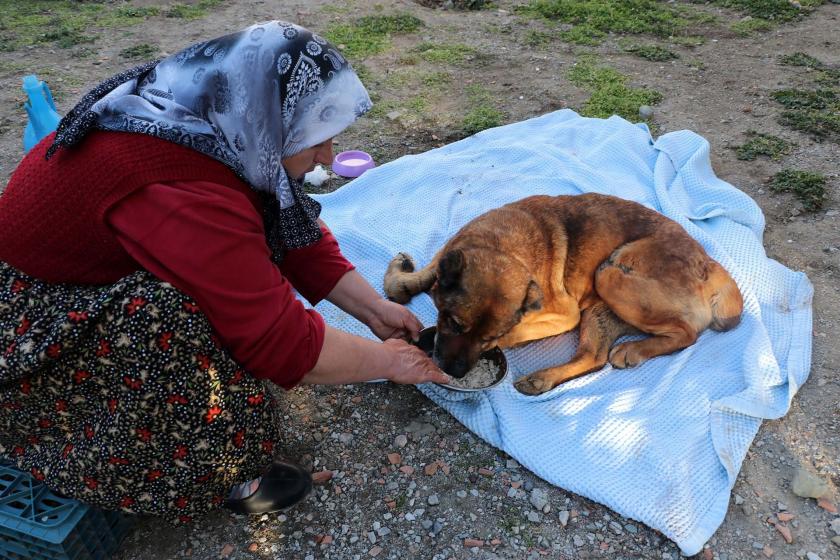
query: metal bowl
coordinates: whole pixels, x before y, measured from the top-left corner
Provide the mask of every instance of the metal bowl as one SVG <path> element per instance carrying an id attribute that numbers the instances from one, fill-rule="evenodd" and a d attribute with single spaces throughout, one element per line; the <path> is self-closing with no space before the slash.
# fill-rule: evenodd
<path id="1" fill-rule="evenodd" d="M 492 361 L 498 368 L 496 379 L 492 384 L 479 388 L 467 388 L 454 386 L 447 384 L 433 383 L 436 385 L 452 391 L 461 392 L 475 392 L 480 391 L 498 386 L 505 378 L 508 373 L 508 368 L 506 358 L 504 354 L 500 348 L 495 347 L 481 354 L 481 357 Z M 429 355 L 433 353 L 436 331 L 436 327 L 432 326 L 424 329 L 419 333 L 419 339 L 415 344 Z"/>

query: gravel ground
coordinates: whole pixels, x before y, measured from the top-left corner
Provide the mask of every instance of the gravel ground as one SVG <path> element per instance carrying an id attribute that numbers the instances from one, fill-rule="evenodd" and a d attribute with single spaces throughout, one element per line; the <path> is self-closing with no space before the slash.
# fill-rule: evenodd
<path id="1" fill-rule="evenodd" d="M 840 557 L 840 522 L 836 512 L 840 475 L 840 385 L 838 377 L 840 326 L 840 225 L 837 142 L 820 142 L 777 124 L 780 108 L 769 96 L 774 89 L 811 84 L 810 69 L 778 65 L 778 55 L 802 51 L 834 67 L 840 66 L 840 6 L 826 2 L 807 17 L 743 38 L 726 27 L 744 14 L 706 4 L 689 4 L 719 19 L 700 30 L 705 42 L 698 46 L 669 45 L 681 58 L 664 62 L 646 61 L 621 50 L 618 37 L 608 36 L 600 46 L 584 47 L 566 43 L 554 36 L 538 46 L 528 42 L 554 29 L 514 12 L 523 1 L 501 0 L 489 9 L 473 12 L 428 8 L 409 1 L 229 0 L 193 21 L 158 15 L 137 24 L 85 29 L 95 35 L 94 43 L 64 48 L 51 41 L 0 50 L 0 185 L 23 155 L 19 142 L 25 121 L 19 84 L 22 74 L 34 71 L 47 78 L 63 114 L 83 91 L 134 61 L 120 54 L 125 48 L 149 43 L 155 55 L 170 53 L 194 40 L 212 37 L 263 19 L 284 18 L 320 31 L 367 14 L 406 12 L 419 17 L 426 26 L 416 33 L 392 37 L 388 49 L 363 58 L 369 85 L 389 111 L 365 118 L 340 138 L 338 148 L 363 148 L 381 163 L 461 138 L 461 118 L 468 109 L 469 86 L 481 85 L 508 123 L 567 106 L 579 109 L 590 93 L 570 83 L 565 73 L 583 54 L 591 54 L 628 76 L 630 85 L 660 90 L 664 99 L 653 108 L 658 133 L 688 128 L 708 138 L 716 174 L 753 196 L 767 215 L 765 242 L 769 255 L 794 269 L 806 272 L 816 288 L 812 377 L 797 396 L 787 417 L 764 423 L 742 467 L 724 523 L 699 556 L 704 559 L 734 560 L 764 558 L 824 560 Z M 505 558 L 679 558 L 678 548 L 661 534 L 582 497 L 548 485 L 502 453 L 485 444 L 413 388 L 386 384 L 299 388 L 279 396 L 288 430 L 284 454 L 311 467 L 318 483 L 306 502 L 285 513 L 246 518 L 220 512 L 188 528 L 172 528 L 154 519 L 141 519 L 116 557 L 125 560 L 184 558 L 404 559 Z M 770 193 L 765 180 L 785 166 L 816 171 L 828 176 L 828 199 L 823 209 L 810 214 L 789 195 Z M 736 160 L 733 147 L 744 142 L 749 129 L 793 140 L 795 147 L 779 161 L 763 158 L 750 162 Z M 482 54 L 452 67 L 420 60 L 408 65 L 406 55 L 421 41 L 467 44 Z M 827 496 L 822 502 L 795 494 L 791 483 L 801 469 L 825 483 Z M 446 69 L 452 78 L 437 90 L 423 90 L 417 76 Z M 166 0 L 138 0 L 127 4 L 139 7 L 175 4 Z M 0 0 L 0 13 L 23 6 L 12 0 Z M 328 191 L 342 184 L 334 179 L 324 187 Z M 109 8 L 127 3 L 111 0 Z"/>

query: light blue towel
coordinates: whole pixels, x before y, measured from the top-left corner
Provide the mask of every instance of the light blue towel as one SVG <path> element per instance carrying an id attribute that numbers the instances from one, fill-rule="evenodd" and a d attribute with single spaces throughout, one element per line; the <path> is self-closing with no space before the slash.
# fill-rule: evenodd
<path id="1" fill-rule="evenodd" d="M 575 332 L 508 352 L 512 373 L 501 386 L 481 393 L 457 394 L 428 384 L 419 389 L 492 445 L 502 449 L 546 481 L 596 501 L 668 535 L 688 556 L 697 553 L 723 521 L 736 475 L 762 419 L 780 418 L 787 412 L 792 397 L 808 376 L 811 356 L 812 288 L 807 278 L 766 257 L 762 244 L 764 217 L 752 198 L 713 175 L 707 141 L 690 131 L 669 132 L 653 142 L 646 127 L 615 117 L 606 120 L 583 118 L 570 110 L 564 110 L 487 131 L 442 148 L 397 160 L 372 170 L 335 192 L 318 198 L 324 205 L 323 217 L 339 240 L 343 252 L 380 291 L 386 264 L 397 251 L 408 251 L 421 267 L 465 222 L 490 209 L 533 194 L 573 194 L 599 192 L 638 201 L 679 222 L 735 278 L 745 299 L 742 324 L 728 333 L 704 332 L 695 345 L 673 355 L 656 358 L 635 369 L 614 370 L 609 366 L 535 397 L 518 394 L 511 382 L 532 371 L 567 360 L 577 345 Z M 325 302 L 317 307 L 330 325 L 372 338 L 365 326 Z M 425 325 L 435 324 L 436 311 L 428 295 L 417 296 L 410 306 Z"/>

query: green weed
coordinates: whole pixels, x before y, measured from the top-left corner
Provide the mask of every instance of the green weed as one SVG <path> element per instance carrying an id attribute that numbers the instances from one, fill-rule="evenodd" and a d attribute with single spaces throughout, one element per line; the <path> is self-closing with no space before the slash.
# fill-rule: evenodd
<path id="1" fill-rule="evenodd" d="M 413 49 L 426 61 L 436 63 L 457 64 L 476 57 L 477 51 L 471 47 L 461 44 L 448 44 L 424 42 Z"/>
<path id="2" fill-rule="evenodd" d="M 501 125 L 504 119 L 504 114 L 496 107 L 491 94 L 481 86 L 475 85 L 471 85 L 466 88 L 469 108 L 467 113 L 464 117 L 462 123 L 462 130 L 467 135 L 471 135 L 486 129 L 495 127 Z"/>
<path id="3" fill-rule="evenodd" d="M 195 4 L 176 4 L 167 9 L 164 13 L 165 16 L 173 18 L 192 19 L 198 19 L 206 16 L 209 10 L 218 6 L 223 3 L 223 0 L 200 0 Z"/>
<path id="4" fill-rule="evenodd" d="M 532 47 L 542 47 L 546 46 L 550 43 L 552 36 L 548 33 L 536 30 L 528 30 L 523 37 L 526 44 Z"/>
<path id="5" fill-rule="evenodd" d="M 587 24 L 582 24 L 560 33 L 560 37 L 567 42 L 581 45 L 592 46 L 599 45 L 603 40 L 607 34 Z"/>
<path id="6" fill-rule="evenodd" d="M 653 105 L 661 101 L 662 95 L 658 92 L 647 89 L 633 88 L 626 85 L 627 77 L 612 68 L 597 65 L 592 59 L 584 59 L 576 64 L 568 73 L 569 80 L 575 84 L 588 89 L 592 92 L 589 100 L 585 102 L 580 112 L 583 116 L 606 118 L 615 114 L 632 121 L 638 120 L 638 113 L 640 105 Z"/>
<path id="7" fill-rule="evenodd" d="M 818 173 L 799 170 L 785 169 L 776 174 L 770 181 L 770 187 L 772 191 L 793 193 L 807 211 L 815 211 L 821 209 L 827 197 L 825 188 L 827 181 L 826 177 Z"/>
<path id="8" fill-rule="evenodd" d="M 763 32 L 768 31 L 774 27 L 773 22 L 759 17 L 754 18 L 749 16 L 748 17 L 733 23 L 730 25 L 730 29 L 740 36 L 745 37 L 750 36 L 758 32 Z"/>
<path id="9" fill-rule="evenodd" d="M 363 58 L 383 51 L 388 47 L 390 34 L 410 33 L 415 31 L 424 25 L 422 20 L 408 14 L 400 14 L 396 15 L 382 15 L 361 17 L 351 24 L 335 24 L 326 29 L 325 36 L 336 45 L 343 45 L 344 54 L 351 58 Z"/>
<path id="10" fill-rule="evenodd" d="M 806 10 L 822 3 L 822 0 L 801 0 L 797 3 L 800 7 L 788 0 L 713 0 L 712 3 L 721 6 L 734 9 L 755 18 L 759 18 L 781 22 L 791 21 L 801 16 Z"/>
<path id="11" fill-rule="evenodd" d="M 144 43 L 129 47 L 128 47 L 120 51 L 120 56 L 124 58 L 133 59 L 147 59 L 149 60 L 154 59 L 158 52 L 158 48 L 149 44 Z"/>
<path id="12" fill-rule="evenodd" d="M 776 161 L 780 160 L 783 156 L 789 154 L 794 144 L 776 136 L 749 131 L 746 134 L 750 139 L 742 145 L 735 147 L 736 151 L 736 157 L 740 160 L 752 161 L 761 155 L 765 155 Z"/>
<path id="13" fill-rule="evenodd" d="M 578 26 L 585 25 L 602 33 L 616 32 L 637 34 L 646 33 L 666 37 L 679 34 L 692 20 L 689 13 L 666 3 L 653 0 L 531 0 L 529 4 L 518 9 L 520 13 L 536 17 L 542 17 Z"/>
<path id="14" fill-rule="evenodd" d="M 823 89 L 813 91 L 793 89 L 786 89 L 774 91 L 771 96 L 778 102 L 786 108 L 791 109 L 825 109 L 837 103 L 837 95 L 833 90 Z"/>
<path id="15" fill-rule="evenodd" d="M 795 52 L 793 53 L 779 56 L 779 62 L 784 65 L 796 66 L 814 68 L 821 68 L 825 65 L 814 57 L 802 52 Z"/>
<path id="16" fill-rule="evenodd" d="M 679 58 L 679 55 L 665 48 L 655 45 L 637 45 L 633 44 L 624 48 L 625 51 L 633 53 L 642 58 L 653 61 L 666 61 Z"/>

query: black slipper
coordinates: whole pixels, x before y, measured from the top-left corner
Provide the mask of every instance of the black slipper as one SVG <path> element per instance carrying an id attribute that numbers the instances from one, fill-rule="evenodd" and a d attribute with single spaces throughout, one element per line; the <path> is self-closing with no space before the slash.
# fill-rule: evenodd
<path id="1" fill-rule="evenodd" d="M 296 464 L 279 461 L 275 461 L 262 477 L 258 489 L 248 497 L 240 499 L 229 499 L 225 501 L 224 507 L 236 513 L 243 514 L 261 514 L 279 511 L 295 505 L 306 497 L 312 489 L 312 479 L 310 473 Z"/>

